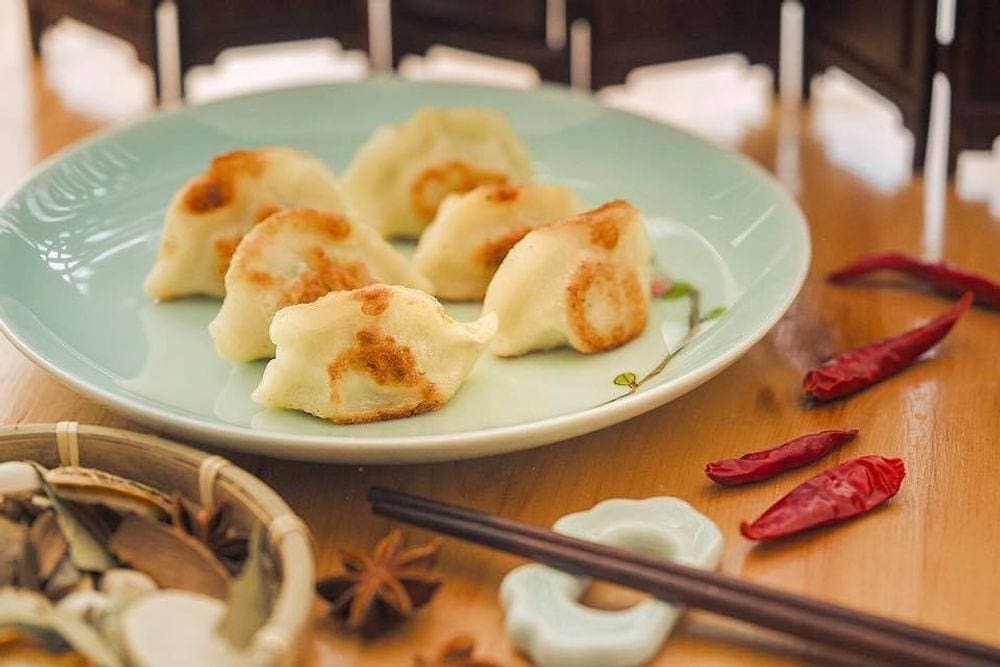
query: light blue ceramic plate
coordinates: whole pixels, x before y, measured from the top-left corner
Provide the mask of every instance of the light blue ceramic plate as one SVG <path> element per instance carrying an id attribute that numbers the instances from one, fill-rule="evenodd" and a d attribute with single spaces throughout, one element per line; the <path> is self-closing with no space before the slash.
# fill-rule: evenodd
<path id="1" fill-rule="evenodd" d="M 745 159 L 676 130 L 598 105 L 589 97 L 546 86 L 530 93 L 490 88 L 377 79 L 365 83 L 274 91 L 159 115 L 84 143 L 45 164 L 0 208 L 0 323 L 11 341 L 38 364 L 79 391 L 160 428 L 192 439 L 282 457 L 349 462 L 408 462 L 464 458 L 527 448 L 599 429 L 660 406 L 715 376 L 769 331 L 795 297 L 807 271 L 810 250 L 807 229 L 799 208 L 764 171 Z M 724 305 L 728 310 L 639 391 L 612 401 L 628 390 L 612 381 L 623 371 L 644 376 L 684 334 L 685 301 L 658 301 L 644 336 L 618 350 L 586 357 L 567 350 L 503 360 L 486 355 L 452 401 L 435 413 L 374 424 L 339 426 L 299 413 L 261 409 L 248 398 L 262 371 L 263 363 L 232 366 L 216 356 L 206 329 L 219 304 L 203 298 L 156 305 L 143 296 L 141 283 L 154 258 L 165 208 L 172 193 L 215 155 L 238 147 L 279 144 L 305 148 L 342 170 L 375 126 L 405 119 L 423 105 L 485 105 L 503 110 L 530 148 L 539 180 L 570 184 L 590 205 L 625 197 L 644 211 L 659 267 L 701 288 L 705 309 Z M 475 318 L 478 307 L 465 305 L 449 309 L 458 318 Z"/>

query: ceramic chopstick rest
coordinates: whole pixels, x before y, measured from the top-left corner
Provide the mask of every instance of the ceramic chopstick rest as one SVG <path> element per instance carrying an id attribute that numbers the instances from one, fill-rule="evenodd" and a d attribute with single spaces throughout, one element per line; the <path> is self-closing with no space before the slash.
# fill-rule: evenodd
<path id="1" fill-rule="evenodd" d="M 680 615 L 681 608 L 655 599 L 646 600 L 628 609 L 617 611 L 599 610 L 582 605 L 578 600 L 589 584 L 589 579 L 573 576 L 540 564 L 530 564 L 516 568 L 505 577 L 500 588 L 507 632 L 516 645 L 541 667 L 603 667 L 609 665 L 627 667 L 644 663 L 655 655 Z M 723 539 L 717 526 L 685 501 L 671 497 L 654 497 L 642 500 L 614 499 L 603 501 L 587 511 L 567 515 L 555 523 L 554 530 L 571 536 L 657 555 L 682 564 L 707 569 L 715 569 L 721 556 Z"/>

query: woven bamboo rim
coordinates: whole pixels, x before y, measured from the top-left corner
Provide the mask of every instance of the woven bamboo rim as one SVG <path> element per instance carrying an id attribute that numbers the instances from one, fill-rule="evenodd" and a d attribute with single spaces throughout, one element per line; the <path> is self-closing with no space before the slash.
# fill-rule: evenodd
<path id="1" fill-rule="evenodd" d="M 216 499 L 232 504 L 234 521 L 245 528 L 257 522 L 266 527 L 281 578 L 279 591 L 268 621 L 255 635 L 249 647 L 248 661 L 257 664 L 291 664 L 296 661 L 310 618 L 313 601 L 314 563 L 312 542 L 307 528 L 276 493 L 259 479 L 220 456 L 207 454 L 162 438 L 120 429 L 83 425 L 71 421 L 54 424 L 22 424 L 0 428 L 0 460 L 31 459 L 48 467 L 75 465 L 96 468 L 139 481 L 169 492 L 174 491 L 207 505 Z"/>

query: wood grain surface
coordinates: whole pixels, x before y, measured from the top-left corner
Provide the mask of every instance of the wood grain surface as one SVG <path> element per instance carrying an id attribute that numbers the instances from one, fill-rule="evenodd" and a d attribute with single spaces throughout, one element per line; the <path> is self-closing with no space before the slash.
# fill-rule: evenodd
<path id="1" fill-rule="evenodd" d="M 800 157 L 797 170 L 783 163 L 782 173 L 800 183 L 798 197 L 810 221 L 815 254 L 808 282 L 793 307 L 768 336 L 719 377 L 664 407 L 600 432 L 523 453 L 463 462 L 397 467 L 316 465 L 226 453 L 272 485 L 308 523 L 315 535 L 319 574 L 337 569 L 336 548 L 368 549 L 391 525 L 370 515 L 364 497 L 369 485 L 380 484 L 544 525 L 607 498 L 675 495 L 687 500 L 718 523 L 727 537 L 721 571 L 762 583 L 992 643 L 1000 640 L 1000 313 L 973 308 L 935 352 L 904 373 L 850 399 L 815 408 L 803 405 L 800 384 L 805 371 L 828 354 L 908 329 L 946 309 L 949 300 L 912 290 L 830 286 L 821 279 L 828 271 L 865 252 L 890 249 L 920 254 L 934 248 L 923 225 L 921 180 L 890 196 L 882 196 L 827 162 L 809 134 L 806 114 L 790 120 L 802 122 L 801 139 L 785 146 Z M 786 491 L 824 467 L 808 467 L 747 488 L 717 489 L 702 473 L 705 462 L 765 447 L 809 431 L 859 427 L 860 438 L 829 457 L 827 465 L 868 453 L 903 457 L 909 472 L 901 491 L 890 504 L 858 520 L 768 546 L 757 546 L 738 535 L 739 521 L 753 518 Z M 440 566 L 447 583 L 432 604 L 401 629 L 368 644 L 343 634 L 318 605 L 310 662 L 316 665 L 410 665 L 416 652 L 431 655 L 442 642 L 463 631 L 477 637 L 478 654 L 506 665 L 526 665 L 505 636 L 496 590 L 502 577 L 519 560 L 448 539 Z M 652 664 L 709 665 L 801 664 L 830 659 L 809 646 L 700 612 L 688 614 Z M 0 423 L 64 420 L 148 430 L 60 385 L 0 339 Z M 946 259 L 994 277 L 1000 276 L 1000 221 L 991 220 L 984 206 L 958 202 L 951 192 L 940 251 Z M 99 124 L 70 114 L 43 85 L 36 64 L 31 80 L 35 107 L 27 130 L 35 134 L 35 161 L 93 131 Z M 742 150 L 767 167 L 773 169 L 781 130 L 777 111 L 769 125 L 748 138 Z M 410 540 L 421 541 L 428 535 L 407 529 Z M 0 132 L 25 131 L 3 125 Z"/>

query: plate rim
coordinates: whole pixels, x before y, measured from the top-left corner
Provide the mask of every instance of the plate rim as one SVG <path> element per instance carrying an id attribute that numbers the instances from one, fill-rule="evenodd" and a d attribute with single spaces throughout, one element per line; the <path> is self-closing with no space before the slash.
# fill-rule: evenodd
<path id="1" fill-rule="evenodd" d="M 193 105 L 161 109 L 121 123 L 113 124 L 61 149 L 36 164 L 0 198 L 0 208 L 6 207 L 29 183 L 60 162 L 113 135 L 167 118 L 194 113 L 201 109 L 267 95 L 294 94 L 302 90 L 359 86 L 375 82 L 404 83 L 411 86 L 498 90 L 529 97 L 541 90 L 575 98 L 611 114 L 625 116 L 656 128 L 666 127 L 739 162 L 767 183 L 776 197 L 788 204 L 803 251 L 791 289 L 784 299 L 756 328 L 728 350 L 688 374 L 604 404 L 527 423 L 437 435 L 393 436 L 370 438 L 292 434 L 276 431 L 259 431 L 238 425 L 216 424 L 136 401 L 125 395 L 100 388 L 64 370 L 35 351 L 13 329 L 0 312 L 0 331 L 11 344 L 41 369 L 75 391 L 136 420 L 201 443 L 220 446 L 236 451 L 287 459 L 333 463 L 402 464 L 450 461 L 505 454 L 553 443 L 613 426 L 663 405 L 714 378 L 761 340 L 787 312 L 804 285 L 812 260 L 812 244 L 807 218 L 795 198 L 789 195 L 770 172 L 743 153 L 716 145 L 682 128 L 602 103 L 597 96 L 547 82 L 529 90 L 456 82 L 417 82 L 390 75 L 377 75 L 358 81 L 323 83 L 274 88 Z"/>

